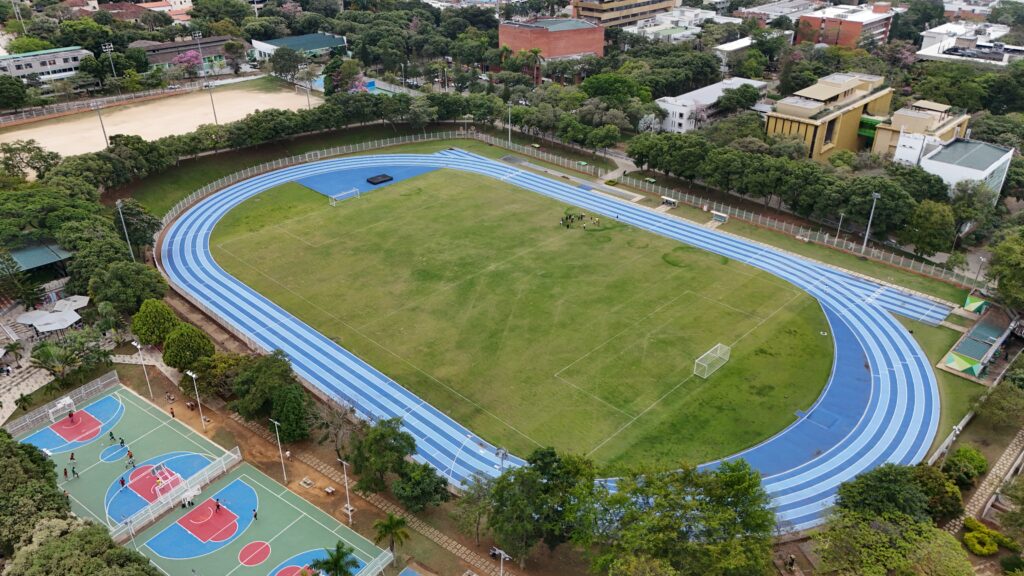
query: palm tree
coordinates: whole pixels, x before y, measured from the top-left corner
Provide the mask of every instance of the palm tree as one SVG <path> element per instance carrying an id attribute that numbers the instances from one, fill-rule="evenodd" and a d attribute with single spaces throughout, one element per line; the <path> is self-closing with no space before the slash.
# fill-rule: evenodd
<path id="1" fill-rule="evenodd" d="M 315 560 L 309 564 L 309 568 L 315 571 L 321 572 L 327 576 L 351 576 L 359 570 L 359 563 L 354 554 L 354 550 L 339 539 L 334 550 L 327 550 L 327 557 Z"/>
<path id="2" fill-rule="evenodd" d="M 4 350 L 5 354 L 12 354 L 14 357 L 18 367 L 21 367 L 20 361 L 24 350 L 24 344 L 20 341 L 14 341 L 9 343 L 4 346 Z"/>
<path id="3" fill-rule="evenodd" d="M 16 407 L 22 409 L 23 411 L 27 411 L 32 401 L 32 394 L 30 393 L 28 394 L 21 394 L 15 401 Z"/>
<path id="4" fill-rule="evenodd" d="M 295 75 L 295 79 L 301 83 L 304 83 L 306 88 L 307 104 L 308 108 L 312 109 L 310 96 L 312 81 L 319 77 L 322 70 L 321 66 L 315 64 L 311 64 L 301 68 Z"/>
<path id="5" fill-rule="evenodd" d="M 79 359 L 73 351 L 51 342 L 44 342 L 34 347 L 31 360 L 32 365 L 43 369 L 50 373 L 59 382 L 63 383 L 65 377 L 79 365 Z"/>
<path id="6" fill-rule="evenodd" d="M 530 48 L 529 52 L 526 55 L 526 63 L 533 69 L 533 73 L 535 84 L 540 84 L 541 79 L 539 70 L 542 60 L 540 55 L 542 51 L 538 48 Z"/>
<path id="7" fill-rule="evenodd" d="M 109 333 L 114 341 L 119 344 L 122 343 L 122 339 L 123 335 L 119 332 L 123 323 L 123 319 L 111 302 L 104 301 L 99 303 L 96 309 L 98 319 L 96 326 L 102 333 Z"/>
<path id="8" fill-rule="evenodd" d="M 376 531 L 375 543 L 378 544 L 387 539 L 389 543 L 389 550 L 394 554 L 397 545 L 404 544 L 410 537 L 408 531 L 406 530 L 407 522 L 405 518 L 388 513 L 387 517 L 383 519 L 375 521 L 373 526 Z M 393 561 L 397 563 L 397 558 Z"/>

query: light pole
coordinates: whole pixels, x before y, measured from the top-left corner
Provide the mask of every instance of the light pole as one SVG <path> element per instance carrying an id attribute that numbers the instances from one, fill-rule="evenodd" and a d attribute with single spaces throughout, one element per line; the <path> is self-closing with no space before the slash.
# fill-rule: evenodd
<path id="1" fill-rule="evenodd" d="M 506 560 L 511 560 L 511 557 L 501 549 L 495 547 L 494 550 L 499 556 L 500 565 L 499 563 L 500 568 L 499 572 L 500 576 L 503 576 L 504 572 L 503 571 L 503 562 Z"/>
<path id="2" fill-rule="evenodd" d="M 135 259 L 131 243 L 123 215 L 122 206 L 123 203 L 121 199 L 116 200 L 116 208 L 117 208 L 122 225 L 125 236 L 126 242 L 128 245 L 130 255 L 133 262 L 135 262 Z"/>
<path id="3" fill-rule="evenodd" d="M 197 47 L 200 57 L 200 65 L 199 70 L 200 76 L 205 76 L 205 62 L 201 46 L 202 32 L 197 30 L 192 32 L 192 36 L 196 41 Z M 215 124 L 219 124 L 213 96 L 213 83 L 211 82 L 208 87 L 211 105 L 214 118 Z"/>
<path id="4" fill-rule="evenodd" d="M 872 193 L 872 205 L 866 230 L 864 240 L 862 247 L 862 255 L 866 250 L 866 248 L 870 234 L 872 222 L 877 200 L 880 198 L 880 193 Z"/>
<path id="5" fill-rule="evenodd" d="M 839 223 L 837 227 L 837 231 L 835 245 L 838 245 L 841 233 L 841 228 L 844 216 L 845 216 L 845 212 L 840 212 L 840 218 Z"/>
<path id="6" fill-rule="evenodd" d="M 150 381 L 148 374 L 148 370 L 144 362 L 142 354 L 142 345 L 137 341 L 132 340 L 131 344 L 138 350 L 140 364 L 142 365 L 150 395 L 152 400 L 154 397 Z"/>
<path id="7" fill-rule="evenodd" d="M 983 256 L 979 256 L 979 261 L 978 268 L 974 282 L 975 289 L 979 288 L 978 287 L 978 283 L 980 279 L 980 275 L 985 263 L 987 260 Z"/>
<path id="8" fill-rule="evenodd" d="M 346 504 L 344 508 L 349 520 L 349 525 L 351 526 L 353 522 L 353 512 L 356 510 L 350 505 L 349 482 L 347 472 L 347 462 L 341 458 L 337 458 L 338 462 L 342 464 L 346 499 Z"/>
<path id="9" fill-rule="evenodd" d="M 279 430 L 280 423 L 272 418 L 268 420 L 275 425 L 275 432 L 279 449 L 279 455 L 282 469 L 282 473 L 285 485 L 287 486 L 287 480 L 286 469 L 284 459 L 283 452 L 280 439 Z"/>
<path id="10" fill-rule="evenodd" d="M 101 47 L 103 52 L 107 54 L 109 61 L 112 73 L 112 77 L 116 80 L 118 79 L 114 65 L 112 55 L 114 48 L 113 44 L 108 42 L 109 43 L 103 43 Z M 119 84 L 115 82 L 115 86 L 120 97 L 121 91 Z"/>
<path id="11" fill-rule="evenodd" d="M 506 459 L 508 455 L 508 450 L 503 447 L 498 447 L 496 450 L 496 454 L 500 459 L 501 464 L 500 469 L 500 473 L 503 473 Z"/>
<path id="12" fill-rule="evenodd" d="M 90 105 L 96 112 L 100 123 L 101 129 L 105 143 L 105 147 L 109 147 L 109 140 L 106 132 L 104 123 L 101 112 L 101 107 L 94 103 Z"/>
<path id="13" fill-rule="evenodd" d="M 507 128 L 508 130 L 508 143 L 510 149 L 512 142 L 511 138 L 512 126 L 511 120 L 512 104 L 509 100 L 508 107 L 508 124 Z"/>
<path id="14" fill-rule="evenodd" d="M 197 382 L 197 376 L 192 370 L 187 370 L 185 373 L 193 379 L 195 395 L 196 395 L 196 402 L 199 410 L 202 426 L 205 433 L 206 430 L 205 418 L 202 411 L 201 403 L 198 391 Z"/>

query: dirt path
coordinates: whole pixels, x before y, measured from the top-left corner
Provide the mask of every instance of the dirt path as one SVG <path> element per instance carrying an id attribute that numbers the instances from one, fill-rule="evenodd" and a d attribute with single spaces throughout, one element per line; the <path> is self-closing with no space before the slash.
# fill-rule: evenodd
<path id="1" fill-rule="evenodd" d="M 104 126 L 108 135 L 121 134 L 133 134 L 151 140 L 170 135 L 190 132 L 202 124 L 212 124 L 214 120 L 208 91 L 201 91 L 109 109 L 102 113 Z M 20 126 L 0 132 L 0 142 L 34 139 L 46 148 L 66 156 L 101 150 L 105 144 L 97 113 L 91 111 Z M 271 108 L 296 110 L 307 106 L 306 95 L 287 89 L 270 91 L 247 87 L 242 84 L 213 90 L 213 94 L 219 122 L 224 123 L 237 120 L 254 111 Z M 314 106 L 320 103 L 319 97 L 312 100 Z"/>

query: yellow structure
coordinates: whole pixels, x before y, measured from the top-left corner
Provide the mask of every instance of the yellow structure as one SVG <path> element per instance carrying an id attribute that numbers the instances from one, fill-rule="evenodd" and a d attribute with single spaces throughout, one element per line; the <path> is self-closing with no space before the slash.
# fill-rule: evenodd
<path id="1" fill-rule="evenodd" d="M 883 76 L 851 72 L 847 73 L 836 73 L 822 78 L 815 84 L 777 102 L 773 110 L 767 114 L 766 130 L 768 135 L 789 135 L 801 137 L 808 146 L 810 159 L 823 160 L 836 151 L 845 149 L 856 152 L 867 147 L 867 129 L 875 127 L 885 120 L 888 115 L 892 97 L 892 89 L 885 86 Z"/>
<path id="2" fill-rule="evenodd" d="M 873 141 L 871 145 L 872 152 L 890 158 L 894 157 L 900 137 L 904 134 L 921 135 L 937 139 L 942 142 L 948 142 L 956 138 L 961 138 L 966 136 L 970 116 L 963 113 L 954 113 L 951 106 L 925 100 L 919 100 L 893 113 L 891 119 L 875 126 Z"/>
<path id="3" fill-rule="evenodd" d="M 573 17 L 584 20 L 605 27 L 611 27 L 628 25 L 644 19 L 649 18 L 656 14 L 668 11 L 678 6 L 676 0 L 572 0 Z"/>

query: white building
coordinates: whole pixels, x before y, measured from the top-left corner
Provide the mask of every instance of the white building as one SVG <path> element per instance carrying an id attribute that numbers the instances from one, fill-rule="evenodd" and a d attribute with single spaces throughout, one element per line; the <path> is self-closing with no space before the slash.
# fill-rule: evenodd
<path id="1" fill-rule="evenodd" d="M 713 48 L 712 51 L 720 60 L 720 69 L 724 72 L 728 71 L 728 63 L 742 57 L 742 55 L 753 45 L 753 38 L 748 36 L 731 42 L 724 43 Z M 792 43 L 793 31 L 775 31 L 779 34 L 783 34 L 787 37 L 788 43 Z"/>
<path id="2" fill-rule="evenodd" d="M 992 190 L 998 193 L 1002 189 L 1015 149 L 975 140 L 956 139 L 925 154 L 921 159 L 919 164 L 925 171 L 941 177 L 951 188 L 961 181 L 982 181 Z"/>
<path id="3" fill-rule="evenodd" d="M 922 32 L 922 47 L 916 54 L 920 60 L 929 60 L 967 63 L 996 68 L 1003 68 L 1024 55 L 1024 47 L 1005 44 L 997 40 L 1010 31 L 1010 27 L 998 24 L 966 22 L 962 21 L 945 24 Z"/>
<path id="4" fill-rule="evenodd" d="M 763 81 L 734 77 L 722 81 L 685 94 L 673 97 L 663 97 L 656 100 L 657 105 L 667 113 L 662 125 L 663 131 L 681 133 L 690 131 L 701 127 L 715 113 L 714 105 L 727 89 L 735 89 L 743 85 L 750 85 L 758 89 L 762 93 L 767 89 L 767 83 Z"/>
<path id="5" fill-rule="evenodd" d="M 715 11 L 688 7 L 681 7 L 659 14 L 647 19 L 639 21 L 633 25 L 622 27 L 625 32 L 641 35 L 651 39 L 667 41 L 673 43 L 695 39 L 701 33 L 703 24 L 709 20 L 720 24 L 731 23 L 740 24 L 742 19 L 718 15 Z"/>

